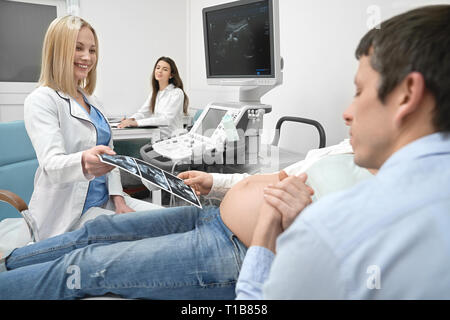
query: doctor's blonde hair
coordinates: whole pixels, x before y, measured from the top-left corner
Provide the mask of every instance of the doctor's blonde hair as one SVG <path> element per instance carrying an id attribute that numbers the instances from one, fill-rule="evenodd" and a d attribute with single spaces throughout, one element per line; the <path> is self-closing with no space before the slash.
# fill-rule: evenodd
<path id="1" fill-rule="evenodd" d="M 98 39 L 95 31 L 89 23 L 79 17 L 69 15 L 64 17 L 56 18 L 50 25 L 45 36 L 42 52 L 42 60 L 39 84 L 43 86 L 47 86 L 55 90 L 61 91 L 74 97 L 77 95 L 77 86 L 90 95 L 94 92 L 97 78 L 96 73 L 98 57 Z M 97 58 L 95 63 L 87 78 L 79 83 L 74 83 L 74 58 L 76 46 L 76 42 L 79 31 L 82 27 L 87 27 L 92 31 L 95 41 Z"/>

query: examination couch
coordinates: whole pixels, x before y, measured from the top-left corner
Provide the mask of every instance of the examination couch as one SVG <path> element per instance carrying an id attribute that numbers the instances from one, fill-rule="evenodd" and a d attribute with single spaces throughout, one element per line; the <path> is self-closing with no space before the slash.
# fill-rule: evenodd
<path id="1" fill-rule="evenodd" d="M 15 121 L 13 122 L 0 123 L 0 150 L 2 150 L 0 157 L 0 252 L 5 252 L 17 247 L 23 246 L 33 240 L 31 219 L 27 219 L 28 206 L 33 190 L 35 172 L 38 166 L 38 162 L 33 147 L 25 129 L 24 121 Z M 282 124 L 286 122 L 295 122 L 310 125 L 315 127 L 319 134 L 319 148 L 325 147 L 326 142 L 325 131 L 318 121 L 296 117 L 283 117 L 278 120 L 272 145 L 278 145 L 281 131 Z"/>

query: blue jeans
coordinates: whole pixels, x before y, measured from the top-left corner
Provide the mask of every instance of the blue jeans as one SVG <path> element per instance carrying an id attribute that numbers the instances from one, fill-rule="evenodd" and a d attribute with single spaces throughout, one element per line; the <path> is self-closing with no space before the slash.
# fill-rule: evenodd
<path id="1" fill-rule="evenodd" d="M 44 240 L 35 244 L 16 249 L 7 257 L 6 266 L 9 271 L 0 273 L 0 299 L 71 299 L 112 294 L 127 298 L 166 299 L 235 299 L 235 284 L 247 249 L 223 223 L 220 217 L 219 207 L 210 207 L 202 209 L 192 207 L 180 207 L 110 216 L 103 215 L 87 223 L 81 229 Z"/>

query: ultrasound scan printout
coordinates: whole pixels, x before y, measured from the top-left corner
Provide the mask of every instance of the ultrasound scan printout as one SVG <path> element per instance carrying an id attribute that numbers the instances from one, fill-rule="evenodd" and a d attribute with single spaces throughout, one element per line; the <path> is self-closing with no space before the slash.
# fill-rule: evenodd
<path id="1" fill-rule="evenodd" d="M 129 156 L 117 155 L 112 156 L 110 155 L 103 154 L 98 156 L 102 162 L 115 166 L 132 174 L 182 199 L 187 202 L 200 208 L 202 208 L 201 204 L 194 190 L 185 184 L 183 180 L 155 166 L 138 159 Z"/>

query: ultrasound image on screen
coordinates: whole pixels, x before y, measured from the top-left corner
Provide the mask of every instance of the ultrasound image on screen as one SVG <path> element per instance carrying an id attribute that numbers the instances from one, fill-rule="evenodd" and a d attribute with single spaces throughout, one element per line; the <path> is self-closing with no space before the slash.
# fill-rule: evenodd
<path id="1" fill-rule="evenodd" d="M 272 75 L 271 61 L 270 29 L 269 6 L 267 0 L 231 8 L 226 8 L 206 13 L 208 55 L 209 63 L 209 70 L 210 76 L 268 76 Z"/>
<path id="2" fill-rule="evenodd" d="M 197 134 L 210 138 L 222 120 L 223 116 L 225 115 L 227 111 L 225 110 L 210 108 L 205 116 L 201 122 L 200 125 L 195 132 Z"/>

